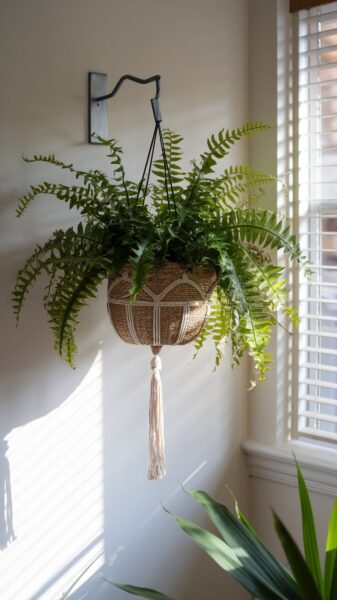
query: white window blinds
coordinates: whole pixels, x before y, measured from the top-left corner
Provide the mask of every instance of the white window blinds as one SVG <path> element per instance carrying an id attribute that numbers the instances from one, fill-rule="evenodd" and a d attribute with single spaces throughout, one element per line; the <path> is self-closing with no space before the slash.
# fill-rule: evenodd
<path id="1" fill-rule="evenodd" d="M 298 93 L 297 114 L 298 171 L 298 232 L 302 248 L 312 262 L 313 274 L 309 282 L 303 274 L 299 274 L 299 313 L 300 319 L 298 351 L 298 421 L 297 432 L 299 437 L 306 437 L 337 443 L 337 1 L 298 13 L 298 65 L 295 69 Z"/>

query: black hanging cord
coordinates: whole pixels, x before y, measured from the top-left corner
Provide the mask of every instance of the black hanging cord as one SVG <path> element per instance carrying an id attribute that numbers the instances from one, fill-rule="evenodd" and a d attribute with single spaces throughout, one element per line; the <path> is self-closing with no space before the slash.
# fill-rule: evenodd
<path id="1" fill-rule="evenodd" d="M 177 212 L 172 180 L 168 163 L 167 158 L 166 151 L 161 127 L 159 124 L 159 133 L 162 153 L 164 165 L 165 175 L 165 185 L 167 198 L 168 202 L 168 207 L 170 211 L 171 208 L 170 203 L 170 199 L 168 187 L 169 182 L 173 202 L 174 206 L 175 212 Z"/>
<path id="2" fill-rule="evenodd" d="M 149 179 L 152 167 L 152 163 L 158 128 L 157 124 L 156 124 L 150 145 L 143 172 L 141 180 L 138 187 L 137 198 L 138 202 L 142 187 L 146 174 L 148 166 L 149 164 L 149 168 L 146 183 L 144 195 L 144 200 L 145 200 L 148 187 Z"/>
<path id="3" fill-rule="evenodd" d="M 144 201 L 145 201 L 149 184 L 150 177 L 152 170 L 152 166 L 154 154 L 155 147 L 157 135 L 158 128 L 156 123 L 154 135 L 154 142 L 152 148 L 148 171 L 145 188 L 144 193 Z"/>

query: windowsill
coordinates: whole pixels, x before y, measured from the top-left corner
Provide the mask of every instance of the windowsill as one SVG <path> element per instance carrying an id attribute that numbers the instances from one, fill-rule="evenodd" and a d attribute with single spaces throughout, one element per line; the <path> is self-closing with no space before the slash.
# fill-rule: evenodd
<path id="1" fill-rule="evenodd" d="M 331 496 L 337 497 L 337 449 L 324 448 L 298 441 L 294 441 L 274 446 L 260 443 L 253 440 L 247 440 L 242 443 L 242 448 L 246 455 L 248 471 L 250 477 L 272 481 L 298 487 L 293 452 L 300 465 L 308 487 L 311 491 Z"/>

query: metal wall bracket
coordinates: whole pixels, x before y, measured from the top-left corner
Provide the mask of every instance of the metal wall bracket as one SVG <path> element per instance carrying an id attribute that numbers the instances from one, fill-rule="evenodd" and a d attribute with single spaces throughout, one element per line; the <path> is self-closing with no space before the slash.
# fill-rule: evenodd
<path id="1" fill-rule="evenodd" d="M 107 94 L 107 74 L 90 72 L 88 80 L 88 103 L 89 107 L 88 116 L 88 142 L 91 144 L 101 144 L 94 136 L 97 135 L 103 138 L 108 139 L 107 102 L 96 99 Z"/>
<path id="2" fill-rule="evenodd" d="M 162 119 L 159 102 L 160 90 L 160 75 L 155 75 L 148 78 L 141 78 L 127 74 L 122 76 L 118 81 L 112 91 L 108 95 L 106 90 L 107 86 L 107 75 L 105 74 L 90 72 L 88 82 L 89 104 L 89 124 L 88 141 L 92 144 L 101 144 L 94 136 L 99 136 L 105 139 L 109 138 L 108 137 L 107 108 L 106 100 L 116 95 L 123 82 L 127 80 L 144 85 L 153 82 L 156 84 L 156 95 L 151 100 L 154 118 L 156 123 L 159 127 Z"/>

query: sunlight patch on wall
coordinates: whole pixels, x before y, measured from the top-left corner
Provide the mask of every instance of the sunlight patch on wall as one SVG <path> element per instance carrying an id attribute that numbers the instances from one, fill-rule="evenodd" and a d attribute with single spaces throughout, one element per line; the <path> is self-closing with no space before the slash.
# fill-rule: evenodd
<path id="1" fill-rule="evenodd" d="M 102 357 L 100 351 L 94 363 L 77 389 L 57 408 L 44 417 L 33 421 L 22 427 L 13 430 L 7 438 L 9 449 L 7 453 L 11 475 L 11 490 L 13 510 L 13 527 L 16 538 L 0 555 L 1 570 L 0 587 L 0 598 L 8 600 L 58 600 L 76 579 L 95 558 L 99 557 L 92 568 L 88 570 L 79 585 L 103 564 L 103 450 L 102 427 Z"/>

